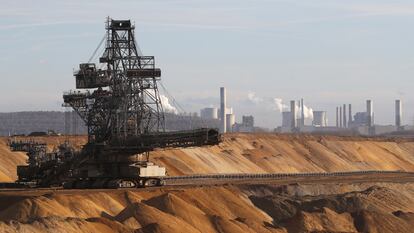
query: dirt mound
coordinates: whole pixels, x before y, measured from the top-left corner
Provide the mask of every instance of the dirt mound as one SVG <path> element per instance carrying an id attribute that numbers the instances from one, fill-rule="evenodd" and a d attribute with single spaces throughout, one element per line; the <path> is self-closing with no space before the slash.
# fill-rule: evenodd
<path id="1" fill-rule="evenodd" d="M 214 232 L 214 227 L 210 221 L 210 217 L 203 212 L 203 211 L 187 202 L 182 199 L 175 194 L 171 193 L 167 193 L 160 196 L 151 199 L 145 202 L 145 203 L 158 209 L 162 211 L 177 217 L 187 222 L 191 225 L 195 227 L 201 232 Z M 203 228 L 197 228 L 201 226 Z"/>
<path id="2" fill-rule="evenodd" d="M 151 158 L 155 163 L 165 166 L 169 175 L 176 175 L 200 173 L 269 173 L 292 172 L 323 172 L 369 170 L 397 170 L 414 171 L 414 141 L 377 138 L 342 137 L 301 135 L 302 136 L 269 134 L 226 134 L 222 144 L 216 146 L 167 150 L 160 150 L 153 153 Z"/>
<path id="3" fill-rule="evenodd" d="M 107 227 L 121 230 L 121 226 L 128 231 L 149 232 L 228 232 L 233 229 L 244 232 L 279 232 L 271 223 L 272 219 L 262 211 L 254 206 L 243 192 L 235 187 L 204 187 L 178 190 L 133 191 L 115 192 L 84 192 L 80 194 L 73 192 L 69 194 L 50 193 L 42 195 L 29 196 L 14 194 L 10 196 L 0 193 L 0 221 L 4 229 L 29 229 L 34 232 L 50 228 L 56 231 L 68 228 L 67 232 L 74 232 L 79 229 L 75 227 L 66 227 L 66 224 L 74 224 L 88 232 L 89 227 Z M 10 203 L 6 200 L 10 198 Z M 69 219 L 64 224 L 65 219 Z"/>
<path id="4" fill-rule="evenodd" d="M 157 224 L 156 228 L 158 228 L 162 232 L 201 232 L 195 228 L 188 223 L 172 215 L 163 212 L 153 207 L 147 205 L 143 203 L 135 203 L 130 205 L 129 205 L 116 216 L 114 216 L 114 219 L 119 222 L 122 222 L 128 219 L 133 218 L 142 226 L 146 226 L 149 224 Z"/>
<path id="5" fill-rule="evenodd" d="M 57 216 L 72 216 L 69 211 L 61 206 L 57 201 L 53 199 L 49 199 L 43 196 L 39 196 L 41 197 L 29 198 L 25 199 L 15 204 L 10 206 L 0 213 L 0 219 L 4 221 L 17 220 L 24 222 L 26 222 L 39 217 L 44 217 L 52 215 Z"/>
<path id="6" fill-rule="evenodd" d="M 389 213 L 376 212 L 364 210 L 354 214 L 355 224 L 357 229 L 361 232 L 369 232 L 388 233 L 392 233 L 396 232 L 403 233 L 409 233 L 413 232 L 413 221 L 408 221 L 404 218 L 400 218 Z"/>
<path id="7" fill-rule="evenodd" d="M 354 225 L 354 220 L 349 213 L 345 213 L 339 214 L 329 209 L 324 207 L 321 211 L 309 213 L 304 211 L 299 211 L 296 216 L 295 216 L 288 221 L 286 225 L 289 232 L 328 232 L 335 233 L 333 232 L 343 233 L 347 232 L 351 233 L 357 233 L 358 231 Z"/>
<path id="8" fill-rule="evenodd" d="M 251 185 L 164 189 L 128 191 L 83 191 L 62 193 L 58 192 L 25 195 L 0 193 L 0 229 L 5 232 L 213 232 L 361 232 L 408 232 L 414 223 L 414 184 L 360 184 L 345 184 L 341 185 L 289 185 L 285 186 L 261 185 Z"/>
<path id="9" fill-rule="evenodd" d="M 17 166 L 26 164 L 27 156 L 22 152 L 11 152 L 7 145 L 7 141 L 5 137 L 0 137 L 0 182 L 11 182 L 16 180 L 17 178 Z"/>
<path id="10" fill-rule="evenodd" d="M 328 194 L 313 196 L 298 196 L 286 195 L 286 190 L 280 195 L 268 194 L 264 194 L 263 190 L 259 191 L 263 195 L 250 195 L 250 198 L 256 207 L 260 208 L 273 218 L 275 225 L 285 227 L 290 232 L 400 232 L 411 232 L 409 226 L 414 223 L 413 205 L 414 193 L 412 189 L 412 185 L 407 185 L 406 189 L 401 184 L 398 189 L 395 186 L 385 187 L 375 185 L 363 190 L 337 194 Z"/>

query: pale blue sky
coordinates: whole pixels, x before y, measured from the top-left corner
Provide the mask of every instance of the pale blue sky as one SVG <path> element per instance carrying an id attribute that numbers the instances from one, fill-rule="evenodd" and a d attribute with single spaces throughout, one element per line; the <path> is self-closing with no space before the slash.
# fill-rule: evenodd
<path id="1" fill-rule="evenodd" d="M 27 110 L 59 110 L 62 91 L 74 88 L 73 69 L 81 62 L 87 61 L 104 34 L 104 22 L 107 15 L 117 19 L 131 19 L 135 21 L 138 42 L 145 55 L 154 55 L 158 64 L 163 70 L 163 82 L 169 91 L 187 111 L 198 111 L 202 106 L 218 105 L 219 86 L 228 87 L 229 105 L 233 106 L 238 119 L 244 114 L 253 114 L 259 126 L 275 127 L 280 124 L 280 114 L 273 105 L 271 98 L 280 98 L 285 100 L 304 98 L 312 109 L 328 111 L 330 123 L 334 123 L 334 111 L 337 104 L 354 103 L 354 110 L 363 111 L 366 98 L 374 99 L 376 122 L 384 124 L 393 124 L 394 99 L 399 98 L 403 100 L 405 117 L 404 122 L 412 124 L 414 117 L 414 82 L 414 1 L 342 0 L 228 0 L 184 0 L 170 1 L 152 0 L 142 1 L 134 0 L 114 1 L 104 0 L 82 1 L 37 0 L 27 1 L 1 1 L 0 14 L 0 112 Z M 248 100 L 248 93 L 256 93 L 256 101 Z"/>

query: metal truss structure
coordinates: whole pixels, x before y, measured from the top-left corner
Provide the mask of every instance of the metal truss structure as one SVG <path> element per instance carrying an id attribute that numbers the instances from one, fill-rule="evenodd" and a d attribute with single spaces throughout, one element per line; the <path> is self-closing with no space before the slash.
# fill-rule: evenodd
<path id="1" fill-rule="evenodd" d="M 157 82 L 160 78 L 161 72 L 155 65 L 154 56 L 141 56 L 138 52 L 134 34 L 134 26 L 130 20 L 115 20 L 108 18 L 106 25 L 106 45 L 105 50 L 99 61 L 105 65 L 106 69 L 97 69 L 95 64 L 91 63 L 80 64 L 80 69 L 75 73 L 77 89 L 87 89 L 87 92 L 75 91 L 64 93 L 64 102 L 75 110 L 85 122 L 88 127 L 89 142 L 100 143 L 111 140 L 123 143 L 129 136 L 138 136 L 142 134 L 165 131 L 165 121 Z"/>

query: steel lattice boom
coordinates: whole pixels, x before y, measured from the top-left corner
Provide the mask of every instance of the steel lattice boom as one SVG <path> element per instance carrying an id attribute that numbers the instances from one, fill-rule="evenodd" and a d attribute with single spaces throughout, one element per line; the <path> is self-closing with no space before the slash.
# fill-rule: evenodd
<path id="1" fill-rule="evenodd" d="M 129 20 L 118 20 L 108 19 L 106 26 L 106 48 L 99 61 L 105 65 L 107 69 L 97 69 L 95 64 L 91 63 L 80 64 L 80 70 L 75 73 L 77 89 L 88 89 L 87 92 L 74 91 L 64 94 L 64 102 L 75 109 L 88 126 L 89 142 L 100 143 L 109 140 L 125 141 L 130 136 L 138 136 L 142 134 L 165 131 L 163 110 L 157 84 L 161 74 L 160 69 L 156 68 L 153 56 L 141 56 L 138 52 L 134 34 L 134 27 Z"/>

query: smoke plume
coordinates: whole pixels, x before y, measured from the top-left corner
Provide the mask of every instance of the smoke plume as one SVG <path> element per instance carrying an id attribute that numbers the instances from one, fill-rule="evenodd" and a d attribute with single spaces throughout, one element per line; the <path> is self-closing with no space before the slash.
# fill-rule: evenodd
<path id="1" fill-rule="evenodd" d="M 304 117 L 307 119 L 313 119 L 313 109 L 305 105 L 304 106 Z M 300 106 L 296 109 L 298 109 L 297 116 L 301 116 L 301 106 Z"/>
<path id="2" fill-rule="evenodd" d="M 257 104 L 263 103 L 264 101 L 265 100 L 257 96 L 255 92 L 252 92 L 250 91 L 247 96 L 248 100 L 252 103 Z"/>
<path id="3" fill-rule="evenodd" d="M 162 94 L 160 94 L 160 100 L 163 107 L 164 112 L 172 113 L 176 114 L 180 113 L 179 112 L 176 107 L 173 106 L 173 103 L 171 103 L 168 97 Z M 149 95 L 154 96 L 155 94 L 153 90 L 148 90 Z"/>
<path id="4" fill-rule="evenodd" d="M 278 112 L 282 112 L 290 108 L 289 107 L 289 106 L 285 104 L 283 104 L 283 100 L 280 98 L 273 98 L 273 101 L 275 110 L 280 111 Z"/>
<path id="5" fill-rule="evenodd" d="M 269 109 L 269 110 L 281 112 L 290 110 L 290 105 L 284 103 L 282 98 L 275 97 L 273 98 L 269 98 L 257 96 L 255 92 L 250 91 L 247 96 L 248 102 L 257 106 Z M 313 110 L 312 108 L 305 105 L 304 106 L 304 117 L 307 119 L 313 119 Z M 296 103 L 297 107 L 296 106 L 297 111 L 297 113 L 296 111 L 297 116 L 301 116 L 301 106 Z"/>
<path id="6" fill-rule="evenodd" d="M 172 105 L 167 97 L 163 95 L 160 95 L 160 99 L 164 110 L 166 112 L 175 113 L 173 114 L 178 114 L 178 110 Z"/>

